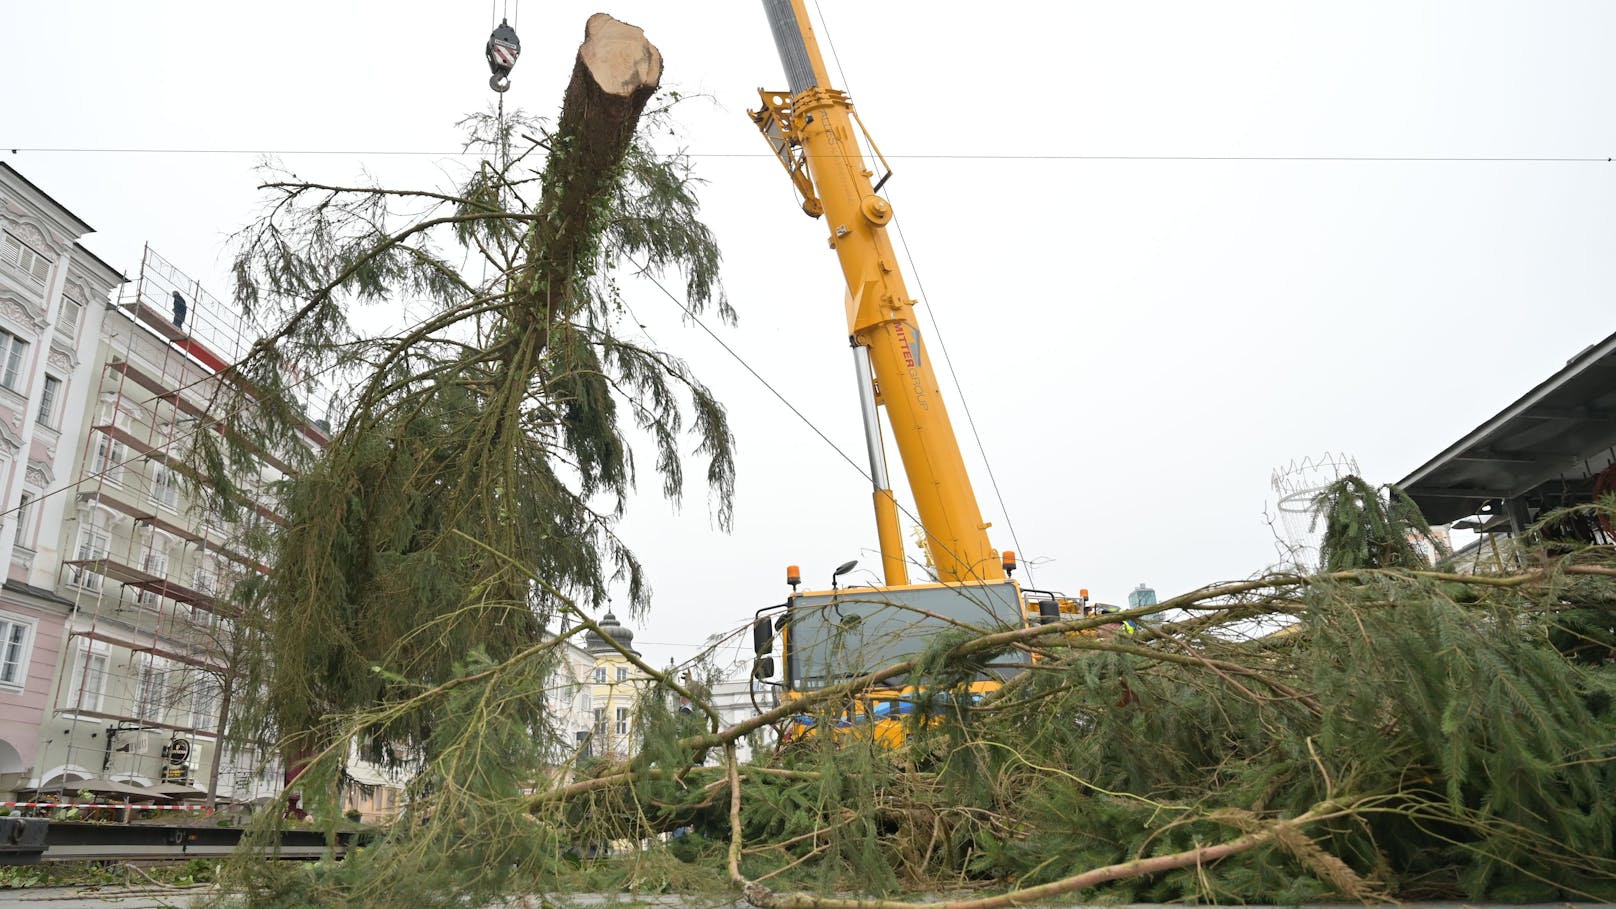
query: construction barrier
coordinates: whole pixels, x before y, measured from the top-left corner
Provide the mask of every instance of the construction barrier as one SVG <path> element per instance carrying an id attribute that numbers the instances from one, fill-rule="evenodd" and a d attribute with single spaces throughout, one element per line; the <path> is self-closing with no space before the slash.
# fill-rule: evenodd
<path id="1" fill-rule="evenodd" d="M 138 810 L 204 811 L 211 809 L 205 805 L 158 805 L 154 804 L 96 803 L 22 802 L 5 801 L 0 803 L 0 808 L 20 807 L 31 808 L 127 809 Z"/>

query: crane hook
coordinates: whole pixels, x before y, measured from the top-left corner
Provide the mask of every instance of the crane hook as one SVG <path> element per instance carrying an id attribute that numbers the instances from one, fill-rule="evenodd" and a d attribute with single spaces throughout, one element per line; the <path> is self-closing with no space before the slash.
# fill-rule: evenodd
<path id="1" fill-rule="evenodd" d="M 494 29 L 485 47 L 485 55 L 492 73 L 489 84 L 494 91 L 502 93 L 508 90 L 510 84 L 508 76 L 516 64 L 520 51 L 520 41 L 514 29 L 508 24 L 508 20 L 502 20 L 501 24 Z"/>

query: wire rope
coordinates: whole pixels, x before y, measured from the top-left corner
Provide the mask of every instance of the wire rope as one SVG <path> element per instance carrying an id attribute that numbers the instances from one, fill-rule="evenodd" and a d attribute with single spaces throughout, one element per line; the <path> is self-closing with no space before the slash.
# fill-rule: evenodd
<path id="1" fill-rule="evenodd" d="M 1435 156 L 1403 155 L 1223 155 L 984 153 L 885 153 L 888 160 L 1071 162 L 1245 162 L 1268 163 L 1400 163 L 1453 164 L 1616 164 L 1616 156 L 1513 156 L 1457 155 Z M 0 149 L 9 149 L 11 154 L 110 154 L 331 155 L 478 157 L 478 152 L 459 150 L 336 148 L 245 148 L 77 146 L 10 146 L 0 143 Z M 690 158 L 729 159 L 775 159 L 770 152 L 710 152 L 688 151 L 681 153 Z"/>
<path id="2" fill-rule="evenodd" d="M 701 320 L 695 312 L 662 284 L 648 269 L 632 257 L 625 254 L 625 258 L 649 281 L 684 313 L 686 317 L 706 334 L 770 393 L 864 479 L 873 482 L 871 475 L 858 461 L 839 446 L 780 391 L 743 357 Z M 919 517 L 902 503 L 893 500 L 901 514 L 922 527 Z M 944 542 L 928 533 L 948 554 L 960 559 L 959 554 L 952 551 Z M 984 580 L 972 565 L 968 570 L 980 580 Z"/>
<path id="3" fill-rule="evenodd" d="M 934 307 L 927 305 L 925 309 L 927 319 L 935 335 L 972 438 L 983 463 L 989 482 L 1006 524 L 1006 529 L 1017 552 L 1024 552 L 995 470 L 975 420 L 973 410 L 955 369 Z M 893 204 L 893 224 L 905 257 L 915 278 L 916 288 L 921 298 L 929 299 L 921 275 L 896 214 L 898 206 Z M 1036 586 L 1033 567 L 1030 561 L 1024 564 L 1029 586 Z M 890 199 L 892 194 L 889 189 L 887 194 Z"/>

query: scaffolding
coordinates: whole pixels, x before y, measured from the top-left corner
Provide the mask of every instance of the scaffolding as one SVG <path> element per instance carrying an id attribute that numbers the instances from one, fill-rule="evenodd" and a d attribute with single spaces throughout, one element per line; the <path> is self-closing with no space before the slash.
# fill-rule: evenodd
<path id="1" fill-rule="evenodd" d="M 262 553 L 248 544 L 252 528 L 284 522 L 276 508 L 276 481 L 294 476 L 299 453 L 252 444 L 228 426 L 226 408 L 252 408 L 254 391 L 233 368 L 264 332 L 147 246 L 137 280 L 121 289 L 104 324 L 96 354 L 96 387 L 75 480 L 76 528 L 65 537 L 59 589 L 71 592 L 73 610 L 54 710 L 71 722 L 55 779 L 42 780 L 40 789 L 72 789 L 75 776 L 108 776 L 203 789 L 209 796 L 247 798 L 258 794 L 250 782 L 272 778 L 254 755 L 232 754 L 227 762 L 222 731 L 235 679 L 232 655 L 243 643 L 229 591 L 240 579 L 270 570 Z M 229 520 L 190 459 L 196 434 L 212 432 L 255 454 L 254 468 L 233 479 L 248 497 L 236 520 Z M 329 403 L 315 379 L 290 375 L 286 383 L 305 404 L 294 447 L 317 451 L 328 439 L 328 425 L 307 415 L 328 412 Z"/>

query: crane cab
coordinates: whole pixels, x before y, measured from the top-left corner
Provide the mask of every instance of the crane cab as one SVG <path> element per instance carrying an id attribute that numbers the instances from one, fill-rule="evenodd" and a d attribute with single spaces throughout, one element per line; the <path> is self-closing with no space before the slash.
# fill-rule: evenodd
<path id="1" fill-rule="evenodd" d="M 860 587 L 793 593 L 783 605 L 760 611 L 754 624 L 754 678 L 780 687 L 785 700 L 856 679 L 919 656 L 942 635 L 956 633 L 963 639 L 1027 626 L 1028 609 L 1018 585 L 1009 579 L 983 582 L 909 585 L 901 587 Z M 806 713 L 793 719 L 782 736 L 788 741 L 813 736 L 828 721 L 840 736 L 868 736 L 888 746 L 903 742 L 902 720 L 912 709 L 920 679 L 911 672 L 889 678 L 846 699 L 835 712 Z M 976 697 L 1031 665 L 1027 652 L 1010 649 L 987 660 L 965 687 Z M 781 642 L 780 679 L 774 682 L 776 664 L 773 653 L 776 637 Z"/>

